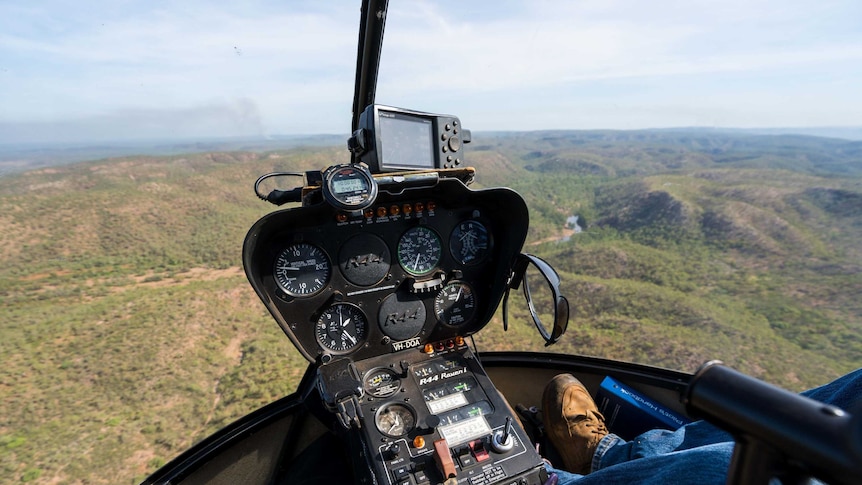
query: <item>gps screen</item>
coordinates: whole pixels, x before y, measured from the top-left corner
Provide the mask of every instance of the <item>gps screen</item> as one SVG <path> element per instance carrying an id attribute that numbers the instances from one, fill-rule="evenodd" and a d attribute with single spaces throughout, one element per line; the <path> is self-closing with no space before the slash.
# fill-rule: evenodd
<path id="1" fill-rule="evenodd" d="M 379 133 L 377 134 L 382 150 L 380 161 L 382 167 L 435 168 L 434 163 L 432 139 L 433 126 L 431 120 L 424 119 L 398 113 L 381 112 L 379 114 Z"/>

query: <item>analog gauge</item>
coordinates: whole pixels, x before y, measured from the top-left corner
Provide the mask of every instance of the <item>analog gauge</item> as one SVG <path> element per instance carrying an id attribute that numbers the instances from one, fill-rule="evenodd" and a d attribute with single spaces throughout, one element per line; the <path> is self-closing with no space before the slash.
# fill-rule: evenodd
<path id="1" fill-rule="evenodd" d="M 482 262 L 488 255 L 491 247 L 491 243 L 489 233 L 486 227 L 480 222 L 473 220 L 466 220 L 457 225 L 451 234 L 449 242 L 452 255 L 457 261 L 463 265 L 472 265 Z"/>
<path id="2" fill-rule="evenodd" d="M 330 261 L 324 251 L 316 246 L 306 243 L 299 243 L 290 246 L 280 252 L 277 257 L 274 266 L 274 275 L 278 286 L 289 295 L 299 297 L 311 295 L 319 291 L 325 286 L 329 279 L 331 271 Z"/>
<path id="3" fill-rule="evenodd" d="M 434 311 L 439 321 L 450 326 L 460 326 L 472 321 L 475 315 L 476 308 L 474 292 L 470 286 L 466 283 L 458 281 L 454 281 L 449 283 L 441 289 L 435 298 L 434 303 Z"/>
<path id="4" fill-rule="evenodd" d="M 342 353 L 350 351 L 359 346 L 365 337 L 367 328 L 367 320 L 361 309 L 353 304 L 345 303 L 337 303 L 328 308 L 320 317 L 316 325 L 316 337 L 321 346 L 332 351 Z"/>
<path id="5" fill-rule="evenodd" d="M 397 375 L 391 370 L 382 368 L 373 370 L 366 375 L 363 385 L 366 392 L 373 397 L 381 398 L 388 397 L 396 393 L 401 388 L 401 382 Z"/>
<path id="6" fill-rule="evenodd" d="M 465 419 L 474 418 L 479 416 L 488 415 L 493 413 L 493 409 L 488 401 L 483 400 L 440 415 L 440 422 L 442 425 L 451 424 Z"/>
<path id="7" fill-rule="evenodd" d="M 467 378 L 453 383 L 449 383 L 448 387 L 453 393 L 460 392 L 467 392 L 475 387 L 475 382 L 471 378 Z"/>
<path id="8" fill-rule="evenodd" d="M 442 245 L 440 237 L 432 229 L 422 226 L 418 226 L 410 229 L 403 234 L 398 244 L 397 251 L 399 262 L 408 273 L 415 276 L 423 276 L 433 271 L 440 261 L 442 253 Z"/>
<path id="9" fill-rule="evenodd" d="M 380 432 L 391 437 L 397 437 L 404 436 L 414 428 L 415 424 L 415 417 L 412 410 L 404 404 L 394 403 L 381 407 L 375 416 L 375 425 Z"/>

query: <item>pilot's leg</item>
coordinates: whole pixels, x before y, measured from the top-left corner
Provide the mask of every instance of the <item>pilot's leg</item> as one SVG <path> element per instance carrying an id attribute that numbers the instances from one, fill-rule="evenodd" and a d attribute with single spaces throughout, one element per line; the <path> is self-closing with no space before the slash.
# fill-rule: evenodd
<path id="1" fill-rule="evenodd" d="M 607 431 L 604 420 L 589 393 L 579 381 L 569 374 L 557 375 L 546 387 L 542 400 L 545 431 L 562 459 L 561 468 L 570 472 L 553 469 L 559 476 L 559 484 L 596 482 L 601 483 L 723 483 L 733 449 L 733 441 L 731 436 L 705 422 L 693 423 L 677 431 L 655 430 L 643 434 L 628 442 Z"/>
<path id="2" fill-rule="evenodd" d="M 558 470 L 560 485 L 577 482 L 582 485 L 597 483 L 724 483 L 734 447 L 733 439 L 729 434 L 703 421 L 688 424 L 675 431 L 663 430 L 651 430 L 630 441 L 626 441 L 607 431 L 586 433 L 578 432 L 576 425 L 569 434 L 569 422 L 595 421 L 590 430 L 598 430 L 604 427 L 604 418 L 597 412 L 587 390 L 571 376 L 563 377 L 557 376 L 546 388 L 543 403 L 546 429 L 555 447 L 570 457 L 564 459 L 564 468 L 579 472 L 575 474 Z M 862 368 L 822 386 L 802 393 L 808 397 L 852 412 L 862 410 Z M 590 437 L 598 434 L 603 436 L 597 442 Z M 574 450 L 572 443 L 577 443 L 581 450 Z M 577 467 L 568 468 L 573 459 Z M 572 420 L 572 413 L 579 417 Z M 583 463 L 588 459 L 588 467 Z"/>

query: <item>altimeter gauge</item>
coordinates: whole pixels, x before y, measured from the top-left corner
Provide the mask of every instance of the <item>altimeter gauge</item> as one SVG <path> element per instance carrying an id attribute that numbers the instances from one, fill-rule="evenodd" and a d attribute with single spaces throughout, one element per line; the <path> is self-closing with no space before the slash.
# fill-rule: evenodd
<path id="1" fill-rule="evenodd" d="M 472 287 L 463 281 L 452 281 L 442 288 L 438 293 L 434 300 L 434 311 L 439 321 L 450 326 L 460 326 L 468 323 L 473 320 L 476 310 L 475 296 Z"/>
<path id="2" fill-rule="evenodd" d="M 318 319 L 315 328 L 315 332 L 318 343 L 324 348 L 337 353 L 346 353 L 360 346 L 366 336 L 368 323 L 367 319 L 361 309 L 355 305 L 348 303 L 336 303 L 325 310 Z"/>
<path id="3" fill-rule="evenodd" d="M 442 255 L 442 246 L 441 239 L 434 230 L 424 226 L 416 226 L 405 232 L 399 241 L 397 251 L 399 263 L 408 273 L 414 276 L 423 276 L 432 272 L 439 263 Z"/>
<path id="4" fill-rule="evenodd" d="M 331 272 L 331 267 L 329 259 L 323 250 L 316 246 L 306 243 L 298 243 L 285 248 L 278 254 L 274 266 L 274 277 L 279 287 L 289 295 L 297 297 L 309 296 L 321 290 L 328 282 Z"/>

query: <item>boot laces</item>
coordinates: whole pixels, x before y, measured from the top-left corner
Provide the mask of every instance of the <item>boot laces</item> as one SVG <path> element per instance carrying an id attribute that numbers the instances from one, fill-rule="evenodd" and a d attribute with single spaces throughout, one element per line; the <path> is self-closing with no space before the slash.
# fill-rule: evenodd
<path id="1" fill-rule="evenodd" d="M 587 414 L 582 414 L 574 416 L 567 416 L 566 420 L 568 424 L 569 434 L 572 435 L 574 430 L 579 427 L 588 428 L 588 432 L 595 434 L 607 434 L 607 429 L 601 414 L 593 412 L 592 410 L 587 410 Z"/>

